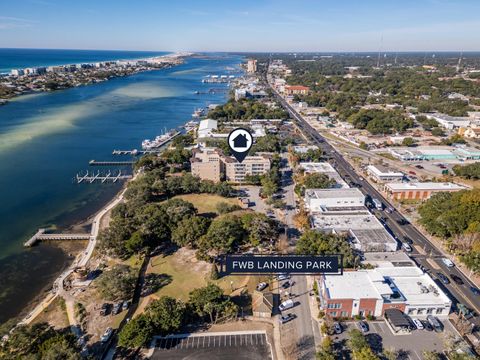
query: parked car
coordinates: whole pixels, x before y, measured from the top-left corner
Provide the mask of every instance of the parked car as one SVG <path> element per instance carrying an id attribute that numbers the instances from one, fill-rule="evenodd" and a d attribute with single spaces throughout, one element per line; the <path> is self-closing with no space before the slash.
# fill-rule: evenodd
<path id="1" fill-rule="evenodd" d="M 291 313 L 286 314 L 288 315 L 282 315 L 280 318 L 281 325 L 282 324 L 284 324 L 296 318 L 296 315 Z"/>
<path id="2" fill-rule="evenodd" d="M 424 169 L 425 168 L 421 165 L 415 165 L 416 168 L 420 169 Z"/>
<path id="3" fill-rule="evenodd" d="M 268 284 L 266 282 L 262 282 L 258 284 L 257 283 L 256 290 L 261 291 L 265 289 L 266 287 L 267 289 Z"/>
<path id="4" fill-rule="evenodd" d="M 408 243 L 404 242 L 403 244 L 402 242 L 402 248 L 407 252 L 412 252 L 412 248 Z"/>
<path id="5" fill-rule="evenodd" d="M 417 174 L 413 171 L 409 171 L 409 174 L 414 175 L 415 175 Z"/>
<path id="6" fill-rule="evenodd" d="M 124 301 L 122 305 L 122 310 L 124 311 L 128 309 L 129 307 L 129 301 Z"/>
<path id="7" fill-rule="evenodd" d="M 334 333 L 337 334 L 341 334 L 343 330 L 341 325 L 339 324 L 341 323 L 335 322 L 333 325 Z"/>
<path id="8" fill-rule="evenodd" d="M 294 301 L 291 299 L 290 299 L 283 302 L 279 305 L 279 310 L 282 311 L 289 309 L 294 307 Z"/>
<path id="9" fill-rule="evenodd" d="M 108 303 L 104 303 L 101 308 L 100 313 L 101 316 L 105 316 L 109 314 L 110 310 L 110 304 Z"/>
<path id="10" fill-rule="evenodd" d="M 423 325 L 425 330 L 428 331 L 433 331 L 433 327 L 432 326 L 428 321 L 424 320 L 422 321 L 422 325 Z"/>
<path id="11" fill-rule="evenodd" d="M 365 333 L 369 331 L 369 327 L 367 323 L 363 321 L 360 321 L 359 324 L 359 326 L 362 332 Z"/>
<path id="12" fill-rule="evenodd" d="M 443 324 L 442 324 L 438 318 L 432 315 L 428 315 L 427 318 L 427 320 L 433 328 L 435 332 L 442 332 L 444 328 Z"/>
<path id="13" fill-rule="evenodd" d="M 110 327 L 108 327 L 105 331 L 103 335 L 102 335 L 100 340 L 101 340 L 102 344 L 103 343 L 107 342 L 113 333 L 113 329 Z"/>
<path id="14" fill-rule="evenodd" d="M 454 267 L 454 263 L 449 259 L 447 258 L 443 258 L 441 259 L 444 264 L 448 267 Z"/>
<path id="15" fill-rule="evenodd" d="M 438 272 L 437 275 L 437 276 L 441 281 L 444 284 L 449 284 L 450 282 L 448 278 L 442 273 Z"/>
<path id="16" fill-rule="evenodd" d="M 472 293 L 476 295 L 480 295 L 480 289 L 476 288 L 478 287 L 472 286 L 471 285 L 470 289 L 472 292 Z"/>
<path id="17" fill-rule="evenodd" d="M 293 285 L 294 284 L 289 281 L 287 281 L 281 285 L 282 287 L 282 288 L 286 289 Z"/>
<path id="18" fill-rule="evenodd" d="M 463 285 L 464 283 L 462 279 L 458 276 L 454 274 L 450 274 L 450 278 L 457 284 L 459 285 Z"/>
<path id="19" fill-rule="evenodd" d="M 112 315 L 118 315 L 116 314 L 120 313 L 123 303 L 124 302 L 120 302 L 118 303 L 117 303 L 113 306 Z"/>
<path id="20" fill-rule="evenodd" d="M 424 327 L 422 323 L 419 319 L 412 319 L 413 323 L 418 330 L 423 330 L 424 328 Z"/>
<path id="21" fill-rule="evenodd" d="M 404 242 L 410 245 L 414 244 L 413 243 L 413 240 L 410 238 L 406 236 L 405 236 L 403 240 Z"/>
<path id="22" fill-rule="evenodd" d="M 289 279 L 290 275 L 289 277 L 289 274 L 283 273 L 285 274 L 280 274 L 277 276 L 277 280 L 280 281 L 286 280 Z"/>

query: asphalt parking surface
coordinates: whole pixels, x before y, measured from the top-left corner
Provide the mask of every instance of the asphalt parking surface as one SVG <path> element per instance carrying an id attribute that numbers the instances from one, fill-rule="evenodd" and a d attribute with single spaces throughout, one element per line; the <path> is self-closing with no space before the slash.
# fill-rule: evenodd
<path id="1" fill-rule="evenodd" d="M 240 334 L 230 333 L 226 333 L 220 335 L 196 334 L 180 337 L 167 337 L 157 339 L 155 349 L 151 359 L 188 360 L 186 359 L 205 360 L 234 360 L 238 359 L 265 360 L 272 359 L 270 347 L 265 333 L 244 333 Z"/>
<path id="2" fill-rule="evenodd" d="M 423 350 L 431 350 L 440 351 L 444 349 L 444 342 L 445 334 L 449 332 L 454 332 L 453 327 L 448 320 L 441 319 L 446 329 L 441 333 L 437 333 L 433 331 L 419 330 L 413 330 L 410 334 L 404 335 L 394 335 L 388 326 L 384 321 L 378 321 L 368 322 L 369 330 L 365 335 L 369 343 L 377 353 L 385 349 L 391 349 L 402 350 L 404 355 L 403 359 L 419 360 L 423 359 L 422 354 Z M 345 345 L 348 338 L 348 331 L 353 328 L 360 329 L 357 322 L 350 322 L 346 323 L 342 323 L 343 330 L 342 334 L 332 336 L 335 342 Z"/>

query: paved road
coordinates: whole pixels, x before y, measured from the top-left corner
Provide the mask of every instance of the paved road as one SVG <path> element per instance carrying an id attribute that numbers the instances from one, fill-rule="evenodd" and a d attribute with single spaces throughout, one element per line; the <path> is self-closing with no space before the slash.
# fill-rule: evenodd
<path id="1" fill-rule="evenodd" d="M 382 212 L 382 216 L 387 219 L 387 224 L 397 238 L 401 240 L 406 236 L 413 240 L 415 246 L 420 246 L 428 254 L 430 254 L 444 273 L 457 275 L 464 281 L 465 285 L 459 286 L 453 283 L 446 286 L 447 292 L 451 298 L 454 304 L 460 302 L 465 304 L 480 313 L 480 297 L 473 294 L 469 287 L 475 285 L 464 274 L 455 267 L 449 269 L 438 259 L 442 257 L 442 253 L 424 236 L 399 213 L 396 210 L 391 213 Z M 300 129 L 330 157 L 332 163 L 341 176 L 344 178 L 348 177 L 355 182 L 361 185 L 361 191 L 372 198 L 376 198 L 383 202 L 386 207 L 394 207 L 376 189 L 365 180 L 361 180 L 361 176 L 357 174 L 352 166 L 314 129 L 277 93 L 273 87 L 271 87 L 273 92 L 281 104 L 290 114 Z M 428 261 L 419 259 L 420 263 L 433 274 L 437 272 Z M 478 328 L 480 325 L 480 320 L 478 316 L 471 320 Z M 398 221 L 406 221 L 407 225 L 398 225 Z M 412 258 L 416 259 L 415 254 L 413 254 Z"/>

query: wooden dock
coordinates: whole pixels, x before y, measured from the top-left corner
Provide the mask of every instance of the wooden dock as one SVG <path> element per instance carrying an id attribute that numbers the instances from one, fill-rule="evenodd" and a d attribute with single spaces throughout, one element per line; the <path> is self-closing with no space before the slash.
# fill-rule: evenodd
<path id="1" fill-rule="evenodd" d="M 109 171 L 105 174 L 100 174 L 100 172 L 95 173 L 91 174 L 87 171 L 86 175 L 82 175 L 76 174 L 76 180 L 78 184 L 85 182 L 91 184 L 95 182 L 102 182 L 100 183 L 111 182 L 115 183 L 118 181 L 131 179 L 133 175 L 124 175 L 120 170 L 117 174 L 113 174 Z"/>
<path id="2" fill-rule="evenodd" d="M 41 228 L 27 241 L 24 244 L 25 247 L 30 247 L 34 245 L 39 241 L 46 241 L 44 240 L 55 241 L 78 240 L 89 240 L 91 236 L 90 234 L 45 234 L 46 229 Z"/>

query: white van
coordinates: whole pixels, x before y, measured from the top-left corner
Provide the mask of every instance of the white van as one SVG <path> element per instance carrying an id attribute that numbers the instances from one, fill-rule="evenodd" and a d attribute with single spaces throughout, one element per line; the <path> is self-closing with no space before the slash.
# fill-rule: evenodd
<path id="1" fill-rule="evenodd" d="M 294 307 L 294 301 L 291 299 L 290 299 L 283 302 L 279 305 L 279 310 L 282 311 L 289 309 Z"/>
<path id="2" fill-rule="evenodd" d="M 406 242 L 402 243 L 402 247 L 406 252 L 410 252 L 412 251 L 412 247 L 407 243 Z"/>

